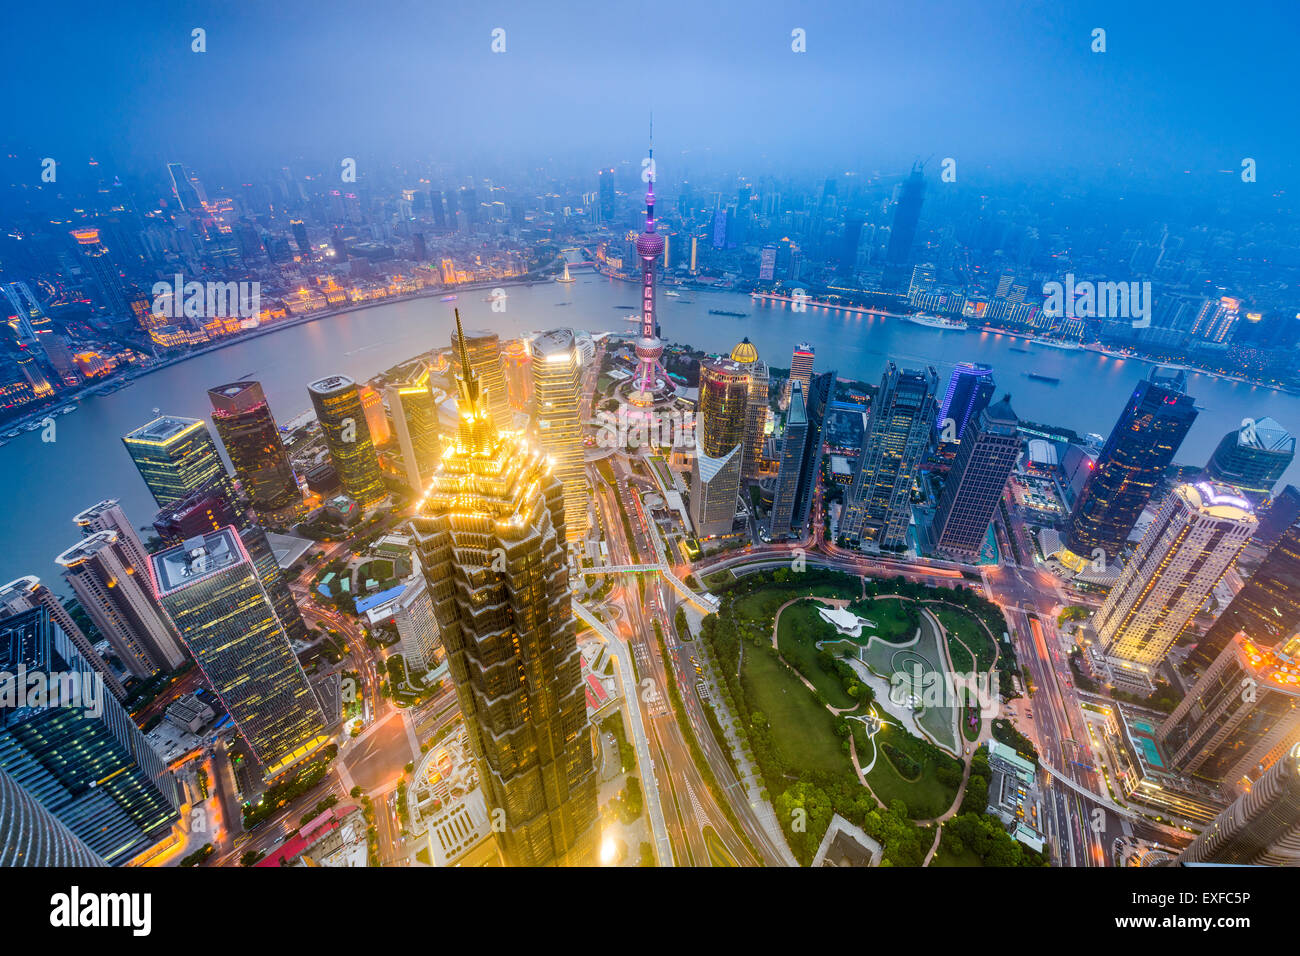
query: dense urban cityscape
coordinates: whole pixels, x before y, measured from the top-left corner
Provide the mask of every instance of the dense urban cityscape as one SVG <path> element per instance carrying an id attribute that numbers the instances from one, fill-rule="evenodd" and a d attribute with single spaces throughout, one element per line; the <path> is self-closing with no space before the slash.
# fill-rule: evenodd
<path id="1" fill-rule="evenodd" d="M 0 449 L 9 499 L 0 582 L 0 866 L 89 868 L 858 867 L 1160 870 L 1300 866 L 1300 471 L 1293 428 L 1300 428 L 1300 227 L 1291 193 L 1251 154 L 1169 186 L 1120 169 L 1002 173 L 935 148 L 896 162 L 863 150 L 860 161 L 724 159 L 674 125 L 673 102 L 621 89 L 618 142 L 636 128 L 644 148 L 575 146 L 578 159 L 514 145 L 514 160 L 417 150 L 385 160 L 259 146 L 259 160 L 163 143 L 159 162 L 124 150 L 52 155 L 24 139 L 0 156 Z M 475 35 L 488 59 L 528 40 L 488 26 Z M 796 24 L 777 28 L 777 45 L 801 57 L 814 41 Z M 204 56 L 225 35 L 195 27 L 181 53 Z M 1082 31 L 1080 57 L 1107 55 L 1106 31 Z"/>

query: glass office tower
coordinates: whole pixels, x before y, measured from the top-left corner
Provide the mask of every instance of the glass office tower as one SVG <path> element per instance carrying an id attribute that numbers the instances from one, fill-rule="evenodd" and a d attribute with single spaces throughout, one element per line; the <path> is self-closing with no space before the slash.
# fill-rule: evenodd
<path id="1" fill-rule="evenodd" d="M 230 715 L 269 779 L 329 743 L 323 711 L 296 657 L 249 554 L 233 526 L 195 538 L 152 556 L 152 573 L 158 596 L 207 680 Z"/>
<path id="2" fill-rule="evenodd" d="M 59 688 L 38 705 L 31 698 L 0 708 L 0 768 L 102 859 L 112 865 L 124 864 L 152 845 L 179 819 L 180 799 L 172 775 L 131 718 L 99 681 L 99 677 L 42 607 L 0 622 L 0 672 L 13 675 L 43 672 L 51 689 Z"/>

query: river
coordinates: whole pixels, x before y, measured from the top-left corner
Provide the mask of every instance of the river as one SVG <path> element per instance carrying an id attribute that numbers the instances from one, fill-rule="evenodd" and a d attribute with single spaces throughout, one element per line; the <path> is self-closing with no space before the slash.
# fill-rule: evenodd
<path id="1" fill-rule="evenodd" d="M 433 297 L 377 305 L 289 328 L 187 360 L 138 379 L 133 386 L 109 395 L 87 397 L 75 413 L 57 417 L 56 441 L 42 443 L 41 432 L 23 433 L 0 449 L 0 478 L 8 505 L 0 561 L 0 583 L 30 572 L 65 592 L 52 559 L 78 538 L 72 515 L 103 498 L 117 497 L 136 526 L 149 524 L 156 507 L 121 443 L 121 436 L 161 413 L 208 418 L 207 387 L 248 378 L 261 381 L 278 422 L 285 423 L 310 407 L 306 384 L 330 373 L 343 373 L 361 381 L 424 350 L 448 344 L 453 326 L 452 305 Z M 876 382 L 890 357 L 901 365 L 935 364 L 943 380 L 959 360 L 993 365 L 1000 393 L 1009 392 L 1021 418 L 1106 435 L 1136 382 L 1148 374 L 1151 364 L 1084 351 L 1063 351 L 981 331 L 941 331 L 890 318 L 812 307 L 798 314 L 786 303 L 761 304 L 734 293 L 681 290 L 680 297 L 659 295 L 663 337 L 710 351 L 727 351 L 746 334 L 767 363 L 788 368 L 793 347 L 804 340 L 815 344 L 817 371 L 835 367 L 841 377 Z M 533 330 L 562 326 L 623 332 L 635 328 L 617 306 L 638 304 L 638 286 L 588 273 L 577 273 L 575 283 L 511 287 L 503 313 L 493 312 L 484 290 L 464 292 L 457 301 L 467 328 L 493 328 L 506 338 Z M 1188 389 L 1202 409 L 1176 460 L 1202 465 L 1224 433 L 1239 426 L 1243 418 L 1273 417 L 1290 430 L 1300 428 L 1300 396 L 1191 372 Z M 744 319 L 707 314 L 710 308 L 750 314 Z M 1059 378 L 1060 385 L 1028 379 L 1029 371 Z M 1293 464 L 1283 480 L 1300 484 L 1300 466 Z"/>

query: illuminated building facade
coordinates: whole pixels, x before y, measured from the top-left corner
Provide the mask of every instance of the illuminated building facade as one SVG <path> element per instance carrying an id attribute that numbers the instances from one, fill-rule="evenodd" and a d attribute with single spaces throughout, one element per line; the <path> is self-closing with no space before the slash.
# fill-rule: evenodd
<path id="1" fill-rule="evenodd" d="M 0 769 L 0 867 L 101 867 L 105 862 L 7 773 Z"/>
<path id="2" fill-rule="evenodd" d="M 309 384 L 309 394 L 341 485 L 345 493 L 366 507 L 384 499 L 386 492 L 358 387 L 353 379 L 336 374 Z"/>
<path id="3" fill-rule="evenodd" d="M 555 473 L 563 483 L 566 539 L 568 544 L 575 545 L 583 539 L 589 527 L 588 510 L 589 493 L 585 473 L 585 459 L 579 411 L 581 394 L 581 358 L 573 332 L 568 329 L 555 329 L 535 337 L 530 343 L 534 376 L 535 422 L 542 450 L 553 459 Z"/>
<path id="4" fill-rule="evenodd" d="M 106 530 L 93 533 L 55 559 L 85 612 L 102 636 L 108 640 L 119 660 L 136 677 L 146 678 L 158 672 L 175 670 L 186 661 L 185 654 L 150 593 L 146 570 L 134 566 L 116 531 Z"/>
<path id="5" fill-rule="evenodd" d="M 93 279 L 104 305 L 112 318 L 121 319 L 134 315 L 116 265 L 112 260 L 108 249 L 101 243 L 99 230 L 94 228 L 84 228 L 71 231 L 72 235 Z"/>
<path id="6" fill-rule="evenodd" d="M 1201 666 L 1209 666 L 1237 633 L 1243 631 L 1257 642 L 1270 646 L 1296 632 L 1300 627 L 1300 520 L 1291 524 L 1260 565 L 1207 631 L 1188 658 Z"/>
<path id="7" fill-rule="evenodd" d="M 749 366 L 728 360 L 715 359 L 700 363 L 699 412 L 696 428 L 696 455 L 693 463 L 690 505 L 692 521 L 698 536 L 707 537 L 730 533 L 734 521 L 742 477 L 747 423 L 749 419 L 750 389 Z"/>
<path id="8" fill-rule="evenodd" d="M 781 408 L 788 408 L 793 383 L 797 381 L 801 383 L 806 398 L 815 362 L 815 351 L 813 345 L 806 343 L 801 343 L 795 347 L 792 355 L 790 373 L 784 385 L 781 401 Z"/>
<path id="9" fill-rule="evenodd" d="M 481 385 L 484 400 L 495 425 L 499 430 L 512 430 L 513 419 L 503 366 L 499 337 L 495 332 L 470 330 L 465 332 L 465 344 L 469 362 Z M 452 374 L 458 378 L 463 375 L 459 350 L 453 340 L 452 359 Z"/>
<path id="10" fill-rule="evenodd" d="M 1201 482 L 1180 485 L 1165 499 L 1135 553 L 1092 621 L 1106 654 L 1111 659 L 1116 679 L 1129 676 L 1139 683 L 1150 676 L 1212 592 L 1255 531 L 1258 523 L 1249 502 L 1229 486 Z"/>
<path id="11" fill-rule="evenodd" d="M 1241 786 L 1277 760 L 1300 736 L 1300 634 L 1270 648 L 1244 633 L 1238 632 L 1158 729 L 1156 739 L 1172 766 L 1182 773 L 1192 774 L 1214 782 Z"/>
<path id="12" fill-rule="evenodd" d="M 148 847 L 178 821 L 180 801 L 173 776 L 126 711 L 111 695 L 92 696 L 97 674 L 42 608 L 35 609 L 0 623 L 0 672 L 61 674 L 59 702 L 0 708 L 0 768 L 108 865 L 124 864 Z"/>
<path id="13" fill-rule="evenodd" d="M 961 362 L 955 366 L 948 382 L 936 421 L 936 428 L 942 441 L 960 441 L 968 424 L 990 403 L 995 388 L 990 365 Z M 951 419 L 951 428 L 947 425 Z"/>
<path id="14" fill-rule="evenodd" d="M 1075 566 L 1102 556 L 1113 560 L 1119 553 L 1197 415 L 1193 398 L 1186 394 L 1186 375 L 1182 372 L 1158 368 L 1153 369 L 1149 378 L 1139 383 L 1119 417 L 1073 509 L 1066 541 L 1069 552 L 1078 559 L 1065 562 Z"/>
<path id="15" fill-rule="evenodd" d="M 531 412 L 533 404 L 533 375 L 531 365 L 531 353 L 528 343 L 522 339 L 514 339 L 507 342 L 503 348 L 503 371 L 505 378 L 510 406 L 514 411 Z"/>
<path id="16" fill-rule="evenodd" d="M 241 540 L 256 568 L 282 627 L 291 640 L 309 641 L 308 630 L 264 530 L 239 510 L 218 490 L 214 488 L 195 493 L 183 501 L 162 510 L 155 516 L 152 527 L 166 546 L 176 546 L 187 540 L 215 532 L 232 525 L 237 528 Z"/>
<path id="17" fill-rule="evenodd" d="M 422 491 L 436 467 L 441 443 L 438 407 L 431 387 L 429 367 L 424 367 L 404 381 L 391 383 L 386 386 L 385 392 L 402 456 L 407 484 L 415 491 Z"/>
<path id="18" fill-rule="evenodd" d="M 773 538 L 800 533 L 806 527 L 821 469 L 823 443 L 822 431 L 827 411 L 834 392 L 836 373 L 832 371 L 812 377 L 806 397 L 801 384 L 797 383 L 791 394 L 774 493 L 772 510 L 769 521 L 769 532 Z"/>
<path id="19" fill-rule="evenodd" d="M 225 707 L 269 779 L 329 743 L 324 714 L 275 612 L 256 568 L 234 527 L 228 527 L 153 555 L 151 569 L 156 594 L 208 682 Z"/>
<path id="20" fill-rule="evenodd" d="M 1294 866 L 1300 864 L 1300 743 L 1297 743 L 1280 759 L 1242 796 L 1220 814 L 1177 859 L 1178 863 L 1208 863 L 1248 865 Z"/>
<path id="21" fill-rule="evenodd" d="M 124 436 L 123 443 L 159 507 L 166 507 L 184 499 L 194 492 L 218 484 L 228 495 L 233 496 L 228 476 L 206 424 L 201 420 L 170 416 L 161 416 Z"/>
<path id="22" fill-rule="evenodd" d="M 120 701 L 126 697 L 125 689 L 110 666 L 100 657 L 87 637 L 74 620 L 59 598 L 35 576 L 29 575 L 14 580 L 0 587 L 0 622 L 35 608 L 44 608 L 51 621 L 60 628 L 76 650 L 98 673 L 108 691 Z"/>
<path id="23" fill-rule="evenodd" d="M 503 855 L 511 865 L 588 864 L 594 862 L 597 815 L 597 783 L 565 558 L 566 487 L 543 453 L 515 433 L 496 430 L 473 375 L 459 380 L 461 417 L 456 439 L 445 453 L 412 525 L 489 812 L 504 811 L 504 826 L 496 834 Z M 545 365 L 547 351 L 534 358 Z"/>
<path id="24" fill-rule="evenodd" d="M 260 383 L 252 380 L 218 386 L 208 391 L 213 423 L 231 461 L 242 490 L 258 514 L 273 514 L 301 504 L 302 498 L 292 466 Z"/>
<path id="25" fill-rule="evenodd" d="M 368 385 L 360 385 L 358 391 L 373 446 L 377 448 L 387 443 L 391 437 L 391 431 L 382 397 L 375 389 Z"/>
<path id="26" fill-rule="evenodd" d="M 937 372 L 932 366 L 922 370 L 900 370 L 891 362 L 887 367 L 872 405 L 864 433 L 864 442 L 846 502 L 840 533 L 852 545 L 880 550 L 900 550 L 905 547 L 911 518 L 911 496 L 919 465 L 929 446 L 936 413 Z"/>
<path id="27" fill-rule="evenodd" d="M 1240 427 L 1224 435 L 1205 467 L 1205 476 L 1212 480 L 1230 484 L 1244 491 L 1256 503 L 1267 500 L 1271 496 L 1274 486 L 1294 460 L 1297 440 L 1270 416 L 1256 420 L 1249 420 Z"/>
<path id="28" fill-rule="evenodd" d="M 966 557 L 978 556 L 983 548 L 995 510 L 1021 451 L 1017 417 L 1007 397 L 992 406 L 981 409 L 965 434 L 938 499 L 932 527 L 936 550 L 944 553 Z"/>
<path id="29" fill-rule="evenodd" d="M 742 465 L 742 483 L 756 478 L 759 470 L 769 412 L 768 400 L 769 376 L 767 364 L 760 360 L 756 347 L 746 337 L 734 347 L 730 355 L 730 360 L 745 370 L 749 380 L 749 392 L 744 441 L 744 457 Z"/>

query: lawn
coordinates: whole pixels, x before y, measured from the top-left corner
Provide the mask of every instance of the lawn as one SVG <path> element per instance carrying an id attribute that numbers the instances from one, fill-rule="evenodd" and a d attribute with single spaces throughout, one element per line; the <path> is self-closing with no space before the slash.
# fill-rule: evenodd
<path id="1" fill-rule="evenodd" d="M 790 584 L 786 585 L 774 584 L 747 595 L 736 601 L 735 610 L 737 617 L 753 621 L 762 621 L 771 622 L 780 606 L 797 597 L 814 596 L 833 598 L 851 599 L 857 596 L 852 587 L 847 588 L 833 583 L 825 583 L 809 586 Z"/>
<path id="2" fill-rule="evenodd" d="M 905 779 L 882 750 L 878 756 L 874 767 L 866 779 L 878 798 L 887 804 L 897 799 L 905 802 L 913 819 L 931 819 L 947 811 L 957 796 L 958 787 L 943 784 L 938 777 L 939 767 L 948 766 L 950 774 L 955 768 L 960 780 L 961 762 L 941 752 L 896 726 L 887 726 L 874 738 L 878 747 L 888 744 L 909 755 L 921 765 L 920 775 L 914 780 Z M 872 746 L 860 722 L 853 721 L 853 731 L 859 762 L 863 766 L 871 761 Z"/>
<path id="3" fill-rule="evenodd" d="M 839 678 L 835 675 L 822 670 L 817 661 L 819 651 L 815 645 L 818 640 L 828 641 L 836 636 L 836 629 L 820 617 L 818 609 L 823 606 L 811 600 L 788 607 L 781 613 L 778 623 L 778 647 L 783 657 L 809 680 L 832 706 L 838 708 L 855 706 L 856 701 L 845 692 Z"/>
<path id="4" fill-rule="evenodd" d="M 928 609 L 933 612 L 950 636 L 956 635 L 976 656 L 975 666 L 970 665 L 970 656 L 955 642 L 949 639 L 949 648 L 955 670 L 961 671 L 986 671 L 994 665 L 996 649 L 981 623 L 968 613 L 959 609 L 930 605 Z"/>
<path id="5" fill-rule="evenodd" d="M 763 713 L 771 727 L 773 742 L 788 766 L 796 773 L 818 771 L 838 774 L 852 771 L 850 762 L 834 733 L 835 719 L 814 697 L 804 685 L 766 650 L 746 646 L 741 677 L 745 693 L 754 710 Z"/>
<path id="6" fill-rule="evenodd" d="M 850 605 L 849 610 L 874 623 L 875 629 L 864 629 L 864 642 L 868 635 L 875 636 L 892 643 L 905 643 L 913 637 L 918 623 L 915 612 L 915 606 L 909 601 L 892 597 L 879 597 L 881 598 L 859 600 Z"/>

